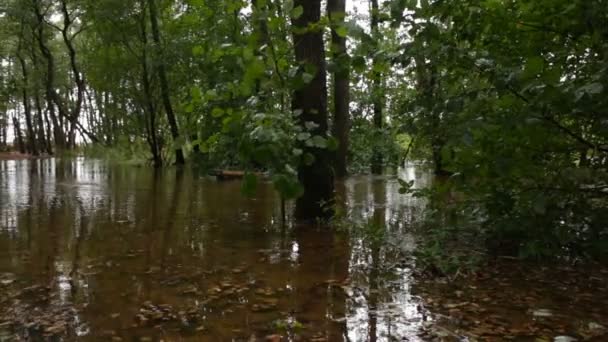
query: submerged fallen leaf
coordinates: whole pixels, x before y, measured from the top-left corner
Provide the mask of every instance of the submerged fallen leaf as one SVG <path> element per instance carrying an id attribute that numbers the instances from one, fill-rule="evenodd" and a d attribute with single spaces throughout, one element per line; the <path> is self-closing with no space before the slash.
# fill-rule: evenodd
<path id="1" fill-rule="evenodd" d="M 552 311 L 547 309 L 536 309 L 538 310 L 534 310 L 532 314 L 533 314 L 534 317 L 538 317 L 542 318 L 551 317 L 554 315 Z"/>
<path id="2" fill-rule="evenodd" d="M 573 342 L 578 341 L 576 338 L 569 336 L 556 336 L 553 341 L 554 342 Z"/>
<path id="3" fill-rule="evenodd" d="M 282 336 L 277 334 L 272 334 L 274 335 L 269 335 L 265 337 L 265 341 L 268 342 L 280 342 L 282 338 Z"/>

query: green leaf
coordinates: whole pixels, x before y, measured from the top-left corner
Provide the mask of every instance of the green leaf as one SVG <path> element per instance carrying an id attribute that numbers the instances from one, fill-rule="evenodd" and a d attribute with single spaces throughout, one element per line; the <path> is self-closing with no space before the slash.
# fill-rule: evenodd
<path id="1" fill-rule="evenodd" d="M 307 132 L 302 132 L 297 135 L 297 140 L 303 141 L 308 140 L 311 136 L 311 134 Z"/>
<path id="2" fill-rule="evenodd" d="M 327 146 L 327 139 L 321 136 L 317 136 L 319 135 L 312 137 L 312 145 L 319 148 L 326 148 Z"/>
<path id="3" fill-rule="evenodd" d="M 347 27 L 342 25 L 336 28 L 335 31 L 337 35 L 344 38 L 345 37 L 348 35 L 348 29 Z"/>
<path id="4" fill-rule="evenodd" d="M 203 55 L 204 51 L 204 50 L 203 46 L 199 45 L 197 45 L 193 47 L 192 50 L 193 55 L 197 57 Z"/>
<path id="5" fill-rule="evenodd" d="M 304 190 L 303 186 L 299 183 L 295 175 L 282 174 L 278 174 L 273 177 L 273 183 L 277 191 L 281 194 L 284 199 L 294 199 L 301 196 L 303 194 Z"/>
<path id="6" fill-rule="evenodd" d="M 315 75 L 304 72 L 302 75 L 302 79 L 305 84 L 309 84 L 314 78 L 314 76 Z"/>
<path id="7" fill-rule="evenodd" d="M 364 57 L 360 56 L 354 56 L 356 57 L 352 58 L 352 66 L 354 70 L 358 72 L 362 72 L 365 71 L 366 67 L 366 62 Z"/>
<path id="8" fill-rule="evenodd" d="M 579 91 L 584 92 L 588 94 L 599 94 L 603 91 L 604 87 L 601 83 L 595 82 L 586 85 L 580 88 L 579 87 Z"/>
<path id="9" fill-rule="evenodd" d="M 218 118 L 224 115 L 224 111 L 223 109 L 218 107 L 214 107 L 211 113 L 212 117 L 217 118 Z"/>
<path id="10" fill-rule="evenodd" d="M 300 6 L 295 7 L 291 12 L 291 16 L 293 19 L 297 19 L 301 17 L 302 16 L 304 11 L 303 6 L 300 5 Z"/>
<path id="11" fill-rule="evenodd" d="M 542 73 L 544 65 L 544 59 L 541 57 L 537 56 L 533 56 L 533 57 L 528 58 L 525 65 L 523 75 L 524 78 L 532 78 L 541 73 Z"/>
<path id="12" fill-rule="evenodd" d="M 247 196 L 251 197 L 251 196 L 255 195 L 256 190 L 257 188 L 258 180 L 256 175 L 252 173 L 246 173 L 243 179 L 241 190 L 244 195 Z"/>

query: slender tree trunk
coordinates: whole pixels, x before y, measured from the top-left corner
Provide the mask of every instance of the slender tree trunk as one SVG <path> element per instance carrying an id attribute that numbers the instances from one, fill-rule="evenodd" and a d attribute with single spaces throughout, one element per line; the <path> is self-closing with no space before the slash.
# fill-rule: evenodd
<path id="1" fill-rule="evenodd" d="M 53 122 L 54 138 L 55 144 L 57 148 L 62 149 L 65 147 L 65 137 L 63 133 L 63 129 L 60 118 L 67 113 L 62 113 L 62 104 L 54 88 L 54 73 L 55 69 L 54 58 L 50 50 L 46 45 L 44 34 L 44 28 L 45 24 L 43 12 L 41 12 L 39 0 L 33 0 L 33 7 L 37 22 L 37 29 L 35 35 L 41 52 L 47 63 L 47 68 L 46 73 L 45 84 L 47 101 L 50 115 Z M 57 107 L 59 112 L 59 119 L 56 117 L 54 109 L 54 103 Z"/>
<path id="2" fill-rule="evenodd" d="M 113 108 L 111 108 L 110 103 L 109 93 L 110 92 L 106 91 L 101 94 L 103 105 L 103 113 L 104 111 L 103 120 L 103 129 L 105 133 L 106 138 L 106 142 L 110 147 L 114 142 L 111 124 L 111 117 L 113 114 Z"/>
<path id="3" fill-rule="evenodd" d="M 26 153 L 26 150 L 22 134 L 20 123 L 17 117 L 15 112 L 12 118 L 14 131 L 15 139 L 17 142 L 18 147 L 20 153 Z"/>
<path id="4" fill-rule="evenodd" d="M 337 30 L 344 25 L 346 10 L 346 0 L 328 0 L 327 6 L 328 16 L 330 20 L 332 29 L 332 44 L 331 51 L 335 66 L 333 90 L 334 104 L 334 117 L 332 129 L 332 133 L 334 137 L 338 142 L 338 148 L 335 154 L 334 170 L 336 178 L 341 179 L 347 176 L 347 158 L 349 147 L 349 120 L 350 88 L 349 80 L 350 76 L 350 59 L 347 52 L 346 41 L 346 37 L 340 35 Z"/>
<path id="5" fill-rule="evenodd" d="M 268 44 L 267 49 L 270 48 L 269 44 L 269 33 L 266 16 L 264 14 L 265 6 L 260 6 L 258 0 L 251 0 L 253 28 L 252 48 L 254 49 L 256 55 L 264 57 L 260 50 L 263 45 Z M 259 79 L 256 82 L 256 93 L 260 99 L 259 103 L 262 110 L 265 105 L 267 105 L 267 101 L 265 101 L 265 94 L 261 94 L 261 83 Z"/>
<path id="6" fill-rule="evenodd" d="M 52 155 L 52 149 L 51 151 L 50 142 L 46 139 L 48 138 L 45 133 L 44 120 L 44 116 L 42 106 L 40 99 L 39 90 L 36 88 L 34 92 L 34 103 L 36 107 L 36 111 L 37 115 L 36 116 L 38 135 L 38 143 L 41 149 Z"/>
<path id="7" fill-rule="evenodd" d="M 310 82 L 295 90 L 292 101 L 292 110 L 302 112 L 298 117 L 298 124 L 306 130 L 307 123 L 313 122 L 316 127 L 311 130 L 311 135 L 326 137 L 328 126 L 326 74 L 325 55 L 322 30 L 313 30 L 307 29 L 309 24 L 319 22 L 321 13 L 321 0 L 295 0 L 294 7 L 302 6 L 303 14 L 298 18 L 291 19 L 295 29 L 293 35 L 296 62 L 300 65 L 300 76 L 306 64 L 315 68 L 316 73 Z M 298 177 L 304 188 L 304 195 L 297 199 L 295 214 L 296 219 L 307 220 L 318 218 L 328 218 L 333 216 L 329 206 L 333 205 L 334 187 L 330 155 L 326 148 L 314 147 L 303 145 L 304 155 L 309 155 L 315 157 L 312 162 L 303 161 L 298 168 Z"/>
<path id="8" fill-rule="evenodd" d="M 161 52 L 156 54 L 158 59 L 156 62 L 161 91 L 161 95 L 174 142 L 176 144 L 180 144 L 180 139 L 178 126 L 171 102 L 170 93 L 163 56 Z M 151 27 L 153 40 L 159 52 L 161 51 L 162 47 L 157 15 L 158 15 L 155 0 L 148 0 Z M 175 152 L 176 156 L 176 164 L 181 165 L 185 164 L 185 159 L 181 146 L 176 146 Z"/>
<path id="9" fill-rule="evenodd" d="M 373 56 L 372 67 L 373 72 L 372 81 L 373 119 L 375 134 L 374 145 L 372 156 L 371 170 L 373 174 L 382 174 L 383 170 L 383 154 L 381 150 L 382 133 L 384 117 L 383 116 L 383 101 L 381 75 L 378 71 L 381 61 L 380 56 Z M 379 40 L 379 11 L 378 0 L 371 0 L 371 32 L 377 44 Z"/>
<path id="10" fill-rule="evenodd" d="M 17 56 L 21 66 L 23 83 L 22 88 L 22 98 L 24 111 L 24 115 L 26 120 L 27 144 L 27 151 L 32 154 L 38 156 L 38 150 L 36 144 L 36 136 L 33 125 L 32 119 L 31 106 L 30 99 L 28 95 L 28 85 L 29 83 L 27 66 L 24 58 L 20 54 L 18 51 Z"/>
<path id="11" fill-rule="evenodd" d="M 53 129 L 49 120 L 49 115 L 48 113 L 51 109 L 51 101 L 47 101 L 48 105 L 44 110 L 39 87 L 40 83 L 38 83 L 34 88 L 34 95 L 35 103 L 38 115 L 39 134 L 40 144 L 48 154 L 53 155 Z M 35 38 L 33 38 L 31 49 L 31 56 L 33 64 L 35 70 L 39 70 L 39 66 L 38 57 L 34 43 Z M 42 78 L 42 74 L 38 71 L 38 77 Z"/>

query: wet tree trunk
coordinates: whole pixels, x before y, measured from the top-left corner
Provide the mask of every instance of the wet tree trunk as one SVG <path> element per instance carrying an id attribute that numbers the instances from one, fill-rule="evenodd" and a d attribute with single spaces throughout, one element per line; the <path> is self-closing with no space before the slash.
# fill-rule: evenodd
<path id="1" fill-rule="evenodd" d="M 47 139 L 49 138 L 45 131 L 44 119 L 44 115 L 41 101 L 39 92 L 36 87 L 34 97 L 34 102 L 36 107 L 36 111 L 37 115 L 36 116 L 38 135 L 38 143 L 41 149 L 49 154 L 52 154 L 51 142 Z"/>
<path id="2" fill-rule="evenodd" d="M 17 142 L 19 152 L 23 154 L 26 153 L 26 150 L 22 134 L 20 123 L 15 113 L 12 118 L 14 131 L 15 139 Z"/>
<path id="3" fill-rule="evenodd" d="M 110 103 L 109 92 L 102 92 L 100 104 L 102 104 L 104 114 L 103 119 L 103 129 L 105 133 L 106 140 L 106 144 L 110 146 L 114 143 L 114 138 L 112 132 L 111 125 L 111 121 L 112 109 Z"/>
<path id="4" fill-rule="evenodd" d="M 7 116 L 6 112 L 3 107 L 3 109 L 0 113 L 0 151 L 2 151 L 6 148 L 7 130 L 7 125 L 8 127 L 6 116 Z"/>
<path id="5" fill-rule="evenodd" d="M 449 174 L 444 168 L 441 152 L 445 144 L 445 139 L 440 116 L 434 109 L 434 95 L 437 87 L 436 68 L 431 64 L 427 64 L 421 56 L 415 58 L 416 66 L 417 89 L 421 95 L 422 104 L 429 123 L 425 130 L 430 136 L 431 149 L 435 175 L 444 175 Z"/>
<path id="6" fill-rule="evenodd" d="M 335 154 L 334 168 L 336 179 L 342 179 L 347 176 L 347 158 L 349 146 L 349 115 L 350 93 L 349 81 L 350 75 L 350 62 L 346 46 L 346 37 L 341 36 L 337 30 L 344 24 L 346 12 L 346 0 L 328 0 L 327 6 L 328 16 L 330 18 L 332 30 L 332 44 L 331 51 L 335 66 L 333 90 L 334 100 L 334 113 L 332 131 L 333 136 L 338 142 L 338 148 Z"/>
<path id="7" fill-rule="evenodd" d="M 161 53 L 157 53 L 158 60 L 156 61 L 157 67 L 157 71 L 159 79 L 163 104 L 164 105 L 172 136 L 175 144 L 179 144 L 179 131 L 176 119 L 171 102 L 170 93 L 164 61 Z M 152 31 L 152 37 L 157 49 L 160 51 L 161 47 L 161 41 L 160 32 L 158 24 L 157 11 L 155 0 L 148 0 L 149 11 L 150 15 L 150 20 Z M 181 146 L 176 146 L 175 152 L 176 156 L 176 164 L 181 165 L 185 164 L 185 159 Z"/>
<path id="8" fill-rule="evenodd" d="M 34 85 L 34 100 L 36 108 L 37 113 L 37 117 L 39 146 L 50 155 L 54 154 L 53 153 L 53 144 L 51 134 L 51 127 L 48 116 L 47 111 L 44 110 L 42 101 L 40 93 L 39 84 Z M 31 50 L 31 57 L 34 70 L 39 70 L 38 56 L 34 45 L 34 41 L 32 41 Z M 46 128 L 44 127 L 46 122 Z"/>
<path id="9" fill-rule="evenodd" d="M 256 56 L 264 57 L 264 54 L 262 53 L 260 48 L 265 44 L 269 44 L 269 33 L 264 11 L 265 7 L 260 6 L 258 0 L 251 0 L 253 28 L 252 48 L 254 49 Z M 256 94 L 260 100 L 258 101 L 260 110 L 264 111 L 268 103 L 265 99 L 267 94 L 262 94 L 261 89 L 261 83 L 258 78 L 256 81 Z"/>
<path id="10" fill-rule="evenodd" d="M 140 22 L 142 46 L 142 54 L 141 58 L 142 70 L 142 82 L 144 93 L 145 111 L 147 114 L 146 122 L 148 141 L 153 160 L 154 167 L 157 168 L 162 166 L 162 158 L 158 143 L 156 121 L 156 110 L 152 98 L 152 92 L 150 82 L 150 74 L 148 64 L 147 50 L 148 48 L 148 41 L 146 25 L 146 11 L 142 11 L 142 16 Z M 145 1 L 141 0 L 140 4 L 144 9 L 146 6 Z"/>
<path id="11" fill-rule="evenodd" d="M 36 141 L 36 135 L 34 129 L 32 118 L 31 107 L 30 99 L 28 95 L 28 88 L 29 80 L 27 66 L 24 57 L 18 51 L 17 56 L 20 63 L 22 74 L 22 98 L 25 118 L 26 122 L 27 138 L 27 151 L 32 154 L 36 156 L 38 155 L 38 151 Z"/>
<path id="12" fill-rule="evenodd" d="M 316 72 L 312 81 L 295 90 L 292 101 L 292 110 L 302 112 L 296 117 L 301 128 L 306 129 L 307 123 L 314 123 L 316 127 L 311 130 L 311 135 L 325 137 L 328 127 L 326 75 L 325 55 L 322 30 L 315 30 L 305 29 L 312 23 L 319 22 L 321 11 L 321 0 L 295 0 L 294 7 L 302 6 L 303 14 L 298 18 L 291 19 L 295 29 L 293 35 L 296 62 L 300 65 L 300 75 L 302 75 L 305 65 L 313 66 Z M 303 145 L 302 148 L 305 154 L 313 155 L 314 159 L 311 163 L 302 162 L 298 169 L 298 177 L 304 188 L 304 194 L 296 201 L 295 218 L 301 220 L 311 220 L 317 218 L 329 218 L 332 214 L 329 208 L 333 200 L 334 187 L 330 156 L 327 149 Z"/>
<path id="13" fill-rule="evenodd" d="M 381 61 L 380 56 L 374 55 L 372 63 L 373 76 L 372 83 L 373 119 L 376 137 L 374 142 L 372 156 L 371 168 L 372 174 L 382 174 L 383 170 L 383 154 L 381 150 L 381 146 L 379 142 L 382 141 L 381 137 L 383 126 L 383 102 L 381 74 L 378 72 Z M 379 41 L 379 11 L 378 0 L 371 0 L 371 31 L 376 43 Z"/>
<path id="14" fill-rule="evenodd" d="M 49 113 L 53 122 L 54 140 L 57 148 L 62 149 L 65 147 L 65 137 L 61 123 L 55 114 L 54 108 L 54 104 L 56 104 L 58 108 L 60 117 L 61 116 L 66 114 L 61 112 L 62 109 L 61 102 L 54 88 L 54 78 L 55 64 L 53 55 L 46 45 L 44 33 L 44 25 L 45 27 L 44 14 L 41 12 L 39 0 L 34 0 L 33 5 L 34 13 L 37 20 L 37 29 L 35 35 L 41 52 L 47 63 L 45 82 L 46 94 L 49 111 Z"/>
<path id="15" fill-rule="evenodd" d="M 75 102 L 73 107 L 67 118 L 70 123 L 70 147 L 75 147 L 75 130 L 77 129 L 89 138 L 93 142 L 99 142 L 98 138 L 92 133 L 83 127 L 79 122 L 86 84 L 77 63 L 76 52 L 73 42 L 74 37 L 81 31 L 70 35 L 70 32 L 74 19 L 70 17 L 70 14 L 67 7 L 66 0 L 61 0 L 60 6 L 64 21 L 64 25 L 61 31 L 64 43 L 68 51 L 71 71 L 72 71 L 77 92 Z"/>

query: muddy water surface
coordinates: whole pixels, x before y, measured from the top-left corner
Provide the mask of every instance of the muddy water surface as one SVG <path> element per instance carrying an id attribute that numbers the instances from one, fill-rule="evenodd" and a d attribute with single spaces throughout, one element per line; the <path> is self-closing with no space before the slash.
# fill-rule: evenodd
<path id="1" fill-rule="evenodd" d="M 414 281 L 415 260 L 409 255 L 415 247 L 410 225 L 425 210 L 423 201 L 398 194 L 396 177 L 354 177 L 337 186 L 343 214 L 378 231 L 364 238 L 342 227 L 331 234 L 326 227 L 282 225 L 277 197 L 271 186 L 262 183 L 254 199 L 241 196 L 239 181 L 218 182 L 187 170 L 164 170 L 160 173 L 144 167 L 117 166 L 96 160 L 42 160 L 0 161 L 0 341 L 26 340 L 141 341 L 389 341 L 538 339 L 552 340 L 557 337 L 600 338 L 607 312 L 599 303 L 606 303 L 606 273 L 594 272 L 594 278 L 571 284 L 555 284 L 549 271 L 521 282 L 529 273 L 519 273 L 514 265 L 502 278 L 491 275 L 467 280 L 456 285 L 438 282 L 429 285 Z M 400 177 L 414 181 L 417 188 L 429 183 L 427 173 L 412 166 L 400 171 Z M 576 277 L 569 268 L 561 273 L 567 280 Z"/>

